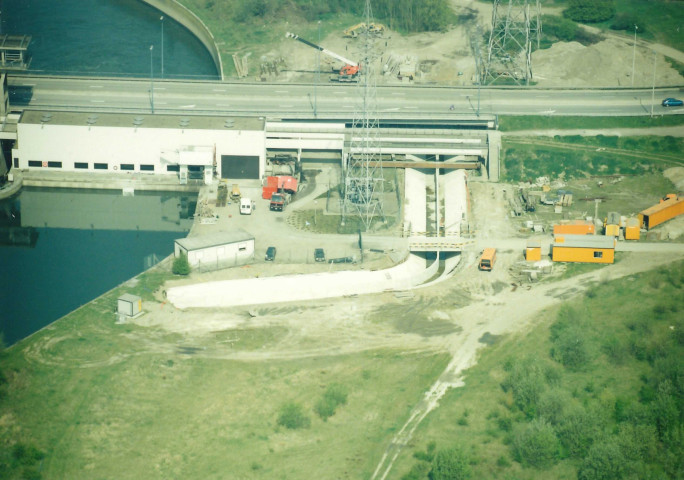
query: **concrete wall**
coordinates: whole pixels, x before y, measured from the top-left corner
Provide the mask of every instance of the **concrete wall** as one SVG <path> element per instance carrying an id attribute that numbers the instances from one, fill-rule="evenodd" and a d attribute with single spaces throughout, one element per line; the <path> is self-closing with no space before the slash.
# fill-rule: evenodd
<path id="1" fill-rule="evenodd" d="M 192 12 L 175 0 L 142 0 L 142 1 L 159 10 L 166 15 L 172 18 L 184 26 L 200 40 L 207 49 L 212 57 L 219 73 L 220 79 L 224 79 L 223 65 L 219 50 L 213 35 L 206 25 Z"/>
<path id="2" fill-rule="evenodd" d="M 18 128 L 19 143 L 17 150 L 20 169 L 28 169 L 30 160 L 43 162 L 62 161 L 62 168 L 48 168 L 52 171 L 72 171 L 96 173 L 107 173 L 114 170 L 121 171 L 120 164 L 135 164 L 134 172 L 140 172 L 140 164 L 155 165 L 154 172 L 145 173 L 166 174 L 168 164 L 176 163 L 179 149 L 189 146 L 215 146 L 217 158 L 223 155 L 252 155 L 260 157 L 260 176 L 263 176 L 265 168 L 265 132 L 259 131 L 180 129 L 182 128 L 145 128 L 77 125 L 25 124 L 19 123 Z M 93 170 L 93 163 L 108 163 L 108 170 Z M 86 162 L 90 165 L 88 170 L 74 168 L 75 162 Z M 220 160 L 218 166 L 220 175 Z M 175 171 L 169 174 L 177 175 Z"/>

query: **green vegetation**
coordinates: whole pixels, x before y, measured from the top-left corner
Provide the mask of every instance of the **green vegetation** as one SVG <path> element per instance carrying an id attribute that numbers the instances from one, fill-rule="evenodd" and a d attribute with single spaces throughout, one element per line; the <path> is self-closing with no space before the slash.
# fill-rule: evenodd
<path id="1" fill-rule="evenodd" d="M 605 21 L 611 19 L 615 12 L 614 0 L 568 0 L 567 7 L 563 12 L 564 16 L 574 21 L 584 23 L 596 23 Z"/>
<path id="2" fill-rule="evenodd" d="M 172 272 L 176 275 L 187 275 L 191 272 L 191 268 L 188 261 L 186 253 L 181 252 L 179 256 L 174 259 L 172 267 Z"/>
<path id="3" fill-rule="evenodd" d="M 291 429 L 309 428 L 311 424 L 311 420 L 304 412 L 304 410 L 301 404 L 293 402 L 287 402 L 280 409 L 277 424 L 286 428 Z"/>
<path id="4" fill-rule="evenodd" d="M 580 296 L 540 315 L 538 325 L 527 333 L 503 340 L 485 350 L 477 364 L 465 374 L 465 387 L 449 391 L 415 434 L 413 458 L 406 456 L 397 462 L 398 472 L 405 472 L 403 479 L 429 479 L 425 466 L 439 445 L 449 445 L 456 441 L 468 445 L 473 478 L 578 479 L 679 478 L 684 469 L 684 349 L 684 261 L 672 265 L 592 287 L 595 294 Z M 457 421 L 464 408 L 470 412 L 466 426 Z M 580 333 L 580 349 L 565 340 Z"/>
<path id="5" fill-rule="evenodd" d="M 643 128 L 677 126 L 684 125 L 684 115 L 667 115 L 654 117 L 642 116 L 618 117 L 597 117 L 527 116 L 499 116 L 499 129 L 504 132 L 540 129 L 594 129 L 617 128 Z"/>
<path id="6" fill-rule="evenodd" d="M 650 136 L 644 137 L 611 137 L 600 135 L 593 137 L 556 136 L 552 139 L 540 138 L 508 137 L 504 139 L 503 161 L 505 170 L 505 178 L 510 181 L 516 181 L 532 179 L 545 174 L 553 178 L 562 176 L 566 179 L 578 178 L 594 175 L 641 175 L 671 167 L 682 165 L 680 153 L 684 147 L 684 139 L 667 136 L 663 137 Z"/>
<path id="7" fill-rule="evenodd" d="M 337 384 L 331 384 L 326 390 L 315 406 L 315 411 L 324 422 L 330 417 L 334 415 L 337 408 L 347 403 L 347 397 L 348 395 L 347 390 L 343 385 Z"/>

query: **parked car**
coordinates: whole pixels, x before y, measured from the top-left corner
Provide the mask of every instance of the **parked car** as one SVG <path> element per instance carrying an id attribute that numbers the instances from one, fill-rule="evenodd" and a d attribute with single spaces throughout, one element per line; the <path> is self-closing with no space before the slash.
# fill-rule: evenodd
<path id="1" fill-rule="evenodd" d="M 269 246 L 266 251 L 265 260 L 268 261 L 274 261 L 276 256 L 276 251 L 277 253 L 276 247 L 272 246 Z"/>
<path id="2" fill-rule="evenodd" d="M 325 262 L 325 254 L 324 249 L 320 248 L 316 248 L 314 252 L 314 258 L 316 262 Z"/>
<path id="3" fill-rule="evenodd" d="M 680 99 L 672 98 L 667 98 L 662 101 L 662 106 L 665 107 L 682 106 L 684 105 L 684 101 Z"/>

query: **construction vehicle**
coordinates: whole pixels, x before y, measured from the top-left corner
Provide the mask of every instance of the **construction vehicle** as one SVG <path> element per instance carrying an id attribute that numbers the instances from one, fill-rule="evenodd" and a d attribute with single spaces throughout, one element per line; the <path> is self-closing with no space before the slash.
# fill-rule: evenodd
<path id="1" fill-rule="evenodd" d="M 360 69 L 359 64 L 336 53 L 302 38 L 295 34 L 287 32 L 285 36 L 299 41 L 310 47 L 311 47 L 345 64 L 338 72 L 338 77 L 331 80 L 342 82 L 356 82 Z"/>
<path id="2" fill-rule="evenodd" d="M 375 23 L 370 23 L 368 27 L 367 24 L 362 22 L 348 28 L 343 31 L 343 36 L 347 38 L 357 38 L 362 32 L 367 31 L 372 35 L 376 35 L 378 36 L 383 34 L 385 30 L 385 26 L 383 24 Z"/>
<path id="3" fill-rule="evenodd" d="M 271 197 L 270 206 L 270 211 L 283 211 L 286 205 L 289 203 L 290 195 L 289 193 L 282 191 L 278 191 L 280 192 L 273 193 Z"/>
<path id="4" fill-rule="evenodd" d="M 479 270 L 488 271 L 492 270 L 496 260 L 496 248 L 485 248 L 479 261 Z"/>

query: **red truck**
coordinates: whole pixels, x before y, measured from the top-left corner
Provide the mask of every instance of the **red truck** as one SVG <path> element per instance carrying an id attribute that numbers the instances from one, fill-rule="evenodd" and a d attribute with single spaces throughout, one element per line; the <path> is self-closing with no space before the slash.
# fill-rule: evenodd
<path id="1" fill-rule="evenodd" d="M 271 211 L 283 211 L 285 207 L 289 202 L 289 194 L 284 192 L 276 192 L 278 193 L 273 193 L 271 197 L 270 208 Z"/>

